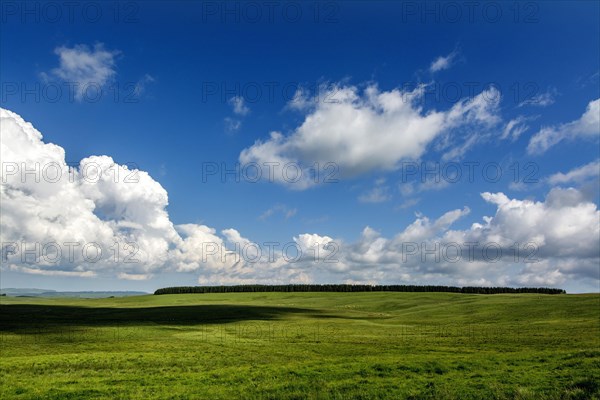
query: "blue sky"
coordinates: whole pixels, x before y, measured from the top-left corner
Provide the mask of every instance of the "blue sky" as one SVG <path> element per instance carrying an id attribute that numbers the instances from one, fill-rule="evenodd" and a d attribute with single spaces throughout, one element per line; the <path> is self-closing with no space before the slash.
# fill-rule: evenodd
<path id="1" fill-rule="evenodd" d="M 268 282 L 374 282 L 556 286 L 576 291 L 598 290 L 598 128 L 600 7 L 597 2 L 448 3 L 394 2 L 177 2 L 152 1 L 111 3 L 85 2 L 72 9 L 44 3 L 3 2 L 0 68 L 2 85 L 1 106 L 33 124 L 45 141 L 63 147 L 68 164 L 92 156 L 106 156 L 144 171 L 168 193 L 168 206 L 151 203 L 163 211 L 180 236 L 165 245 L 164 262 L 138 265 L 123 272 L 118 262 L 108 266 L 61 263 L 53 265 L 5 261 L 2 271 L 2 287 L 29 286 L 76 290 L 122 288 L 149 290 L 172 284 Z M 210 265 L 182 255 L 167 254 L 192 234 L 176 227 L 187 224 L 214 229 L 215 240 L 236 241 L 221 231 L 232 228 L 251 243 L 292 242 L 303 248 L 316 245 L 306 235 L 315 235 L 318 247 L 330 240 L 340 244 L 340 262 L 331 269 L 302 260 L 292 265 Z M 455 234 L 500 242 L 535 242 L 543 258 L 537 264 L 468 262 L 461 266 L 394 263 L 399 241 L 445 243 Z M 335 182 L 250 182 L 203 175 L 207 165 L 230 168 L 279 160 L 289 162 L 307 172 L 312 163 L 333 163 Z M 95 215 L 106 225 L 152 211 L 142 209 L 154 191 L 144 188 L 136 204 L 123 194 L 108 206 L 94 193 Z M 3 197 L 3 243 L 47 241 L 10 222 L 25 216 Z M 417 174 L 406 178 L 407 169 L 426 163 L 441 170 L 458 167 L 464 176 L 452 183 L 439 174 L 440 181 L 426 182 Z M 446 213 L 466 209 L 449 224 L 425 237 L 408 237 L 410 224 L 432 225 Z M 484 165 L 502 172 L 497 183 L 482 176 Z M 486 216 L 494 218 L 483 233 L 472 227 Z M 26 150 L 13 145 L 10 162 L 18 162 Z M 483 199 L 484 192 L 501 193 L 511 201 Z M 60 231 L 79 238 L 72 223 Z M 474 165 L 474 182 L 465 178 L 469 165 Z M 89 91 L 79 92 L 66 82 L 77 82 Z M 580 255 L 573 253 L 572 240 L 581 244 Z M 125 231 L 115 227 L 114 236 L 123 237 Z M 32 197 L 32 191 L 10 186 Z"/>

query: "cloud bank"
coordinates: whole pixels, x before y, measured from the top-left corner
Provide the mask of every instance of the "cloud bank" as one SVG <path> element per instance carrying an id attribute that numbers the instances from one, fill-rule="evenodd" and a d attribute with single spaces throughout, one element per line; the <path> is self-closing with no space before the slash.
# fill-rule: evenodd
<path id="1" fill-rule="evenodd" d="M 168 195 L 164 188 L 145 171 L 118 164 L 108 155 L 85 157 L 74 169 L 66 165 L 64 148 L 43 141 L 41 133 L 15 113 L 0 108 L 2 179 L 0 195 L 1 212 L 2 268 L 29 274 L 84 277 L 107 276 L 131 280 L 141 280 L 166 271 L 196 274 L 199 284 L 344 282 L 479 285 L 560 285 L 569 282 L 599 283 L 599 213 L 594 203 L 581 191 L 571 187 L 551 189 L 543 201 L 510 198 L 503 193 L 481 193 L 482 200 L 496 207 L 496 212 L 465 229 L 453 229 L 455 223 L 471 214 L 468 207 L 449 211 L 435 219 L 418 214 L 414 222 L 392 237 L 387 238 L 368 226 L 354 243 L 317 233 L 302 233 L 271 249 L 268 244 L 254 242 L 233 228 L 218 231 L 206 225 L 172 223 L 167 212 Z M 310 145 L 315 130 L 332 122 L 331 107 L 346 113 L 356 139 L 364 141 L 365 126 L 384 126 L 382 121 L 410 121 L 416 126 L 430 129 L 428 137 L 438 134 L 437 125 L 463 124 L 463 120 L 487 121 L 493 115 L 475 102 L 464 102 L 446 113 L 422 114 L 409 104 L 396 103 L 399 93 L 371 91 L 368 100 L 355 98 L 353 90 L 348 90 L 338 104 L 318 107 L 294 136 L 267 144 L 282 152 L 293 145 L 322 154 Z M 343 162 L 356 169 L 393 166 L 399 155 L 393 154 L 367 162 L 367 156 L 354 148 L 348 148 Z M 555 183 L 570 183 L 590 174 L 597 163 L 549 179 Z M 407 150 L 394 149 L 399 152 L 422 152 L 423 142 Z M 414 134 L 410 126 L 401 131 L 408 137 Z M 391 141 L 384 131 L 380 140 Z M 387 147 L 374 144 L 385 153 Z M 338 139 L 325 136 L 335 144 Z M 366 155 L 376 150 L 365 149 Z"/>

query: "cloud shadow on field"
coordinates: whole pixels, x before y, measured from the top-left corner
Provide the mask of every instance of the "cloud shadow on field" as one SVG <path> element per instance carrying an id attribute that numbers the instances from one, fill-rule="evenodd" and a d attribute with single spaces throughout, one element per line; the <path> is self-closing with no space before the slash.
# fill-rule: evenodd
<path id="1" fill-rule="evenodd" d="M 178 325 L 219 324 L 248 321 L 273 321 L 278 320 L 288 315 L 299 315 L 317 317 L 331 317 L 313 309 L 243 305 L 204 305 L 170 306 L 134 308 L 110 307 L 93 307 L 23 304 L 25 305 L 0 305 L 0 332 L 14 332 L 27 333 L 26 331 L 41 328 L 52 330 L 68 327 L 83 326 L 93 327 L 155 324 L 162 325 Z"/>

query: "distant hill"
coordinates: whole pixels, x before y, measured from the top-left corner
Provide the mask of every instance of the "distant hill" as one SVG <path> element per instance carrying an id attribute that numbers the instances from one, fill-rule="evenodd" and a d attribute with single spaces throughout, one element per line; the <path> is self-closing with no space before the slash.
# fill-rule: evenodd
<path id="1" fill-rule="evenodd" d="M 26 288 L 5 288 L 0 290 L 0 295 L 4 295 L 14 297 L 60 297 L 83 298 L 93 298 L 120 297 L 135 296 L 149 294 L 145 292 L 135 291 L 57 291 L 48 289 Z"/>

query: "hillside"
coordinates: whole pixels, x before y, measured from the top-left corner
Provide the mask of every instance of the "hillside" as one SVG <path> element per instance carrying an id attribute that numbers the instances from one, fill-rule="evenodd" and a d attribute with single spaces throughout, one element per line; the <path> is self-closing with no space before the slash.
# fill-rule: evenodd
<path id="1" fill-rule="evenodd" d="M 600 397 L 599 294 L 571 295 L 512 294 L 478 295 L 446 293 L 385 293 L 251 293 L 145 296 L 104 299 L 1 298 L 0 303 L 0 336 L 3 347 L 0 369 L 3 379 L 1 398 L 131 398 L 135 399 L 164 398 L 282 398 L 367 398 L 456 399 L 461 398 L 532 399 L 588 399 Z"/>

